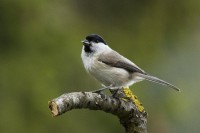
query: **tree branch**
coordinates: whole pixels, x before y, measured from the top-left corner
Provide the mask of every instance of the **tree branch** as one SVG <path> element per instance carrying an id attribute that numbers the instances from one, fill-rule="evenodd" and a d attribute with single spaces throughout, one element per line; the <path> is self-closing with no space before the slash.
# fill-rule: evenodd
<path id="1" fill-rule="evenodd" d="M 73 109 L 77 109 L 86 108 L 92 110 L 101 110 L 105 112 L 110 113 L 117 116 L 120 120 L 121 125 L 122 124 L 126 131 L 126 133 L 146 133 L 147 131 L 147 113 L 143 110 L 138 110 L 138 107 L 134 101 L 129 98 L 128 99 L 126 95 L 124 97 L 124 93 L 123 90 L 121 90 L 114 93 L 116 94 L 114 97 L 103 94 L 94 93 L 90 92 L 79 92 L 67 93 L 62 95 L 57 98 L 54 99 L 49 102 L 49 107 L 51 111 L 53 116 L 57 116 L 62 114 L 68 111 Z"/>

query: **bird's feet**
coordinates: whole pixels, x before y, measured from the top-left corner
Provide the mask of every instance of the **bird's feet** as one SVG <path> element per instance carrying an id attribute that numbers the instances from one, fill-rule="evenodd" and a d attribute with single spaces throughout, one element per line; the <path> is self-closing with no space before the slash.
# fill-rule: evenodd
<path id="1" fill-rule="evenodd" d="M 97 90 L 92 91 L 92 93 L 104 94 L 103 93 L 103 91 L 107 89 L 108 88 L 105 87 L 101 88 Z"/>
<path id="2" fill-rule="evenodd" d="M 112 85 L 111 85 L 109 86 L 108 86 L 101 88 L 97 90 L 92 91 L 92 93 L 94 93 L 103 94 L 103 90 L 104 91 L 108 89 L 111 89 Z"/>
<path id="3" fill-rule="evenodd" d="M 114 96 L 117 92 L 119 88 L 120 87 L 113 87 L 113 85 L 109 85 L 111 86 L 108 86 L 101 88 L 97 90 L 92 91 L 92 93 L 104 94 L 103 93 L 103 91 L 107 90 L 108 88 L 113 95 Z"/>

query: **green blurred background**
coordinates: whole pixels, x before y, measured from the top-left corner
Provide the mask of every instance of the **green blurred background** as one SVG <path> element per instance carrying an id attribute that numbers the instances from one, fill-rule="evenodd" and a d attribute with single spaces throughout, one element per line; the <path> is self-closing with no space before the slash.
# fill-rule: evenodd
<path id="1" fill-rule="evenodd" d="M 80 54 L 82 46 L 81 41 L 87 34 L 96 33 L 102 36 L 113 49 L 132 60 L 139 66 L 149 73 L 172 83 L 181 88 L 181 92 L 179 93 L 162 86 L 147 82 L 143 82 L 133 85 L 131 88 L 143 104 L 148 114 L 148 132 L 153 133 L 197 133 L 200 129 L 199 125 L 200 121 L 199 91 L 200 81 L 200 1 L 196 0 L 130 0 L 124 1 L 112 0 L 30 0 L 0 0 L 0 7 L 0 99 L 1 103 L 0 112 L 0 133 L 52 133 L 56 132 L 63 133 L 122 133 L 124 130 L 116 117 L 100 111 L 80 110 L 74 110 L 56 118 L 52 118 L 47 102 L 52 99 L 66 92 L 81 91 L 88 91 L 99 88 L 100 84 L 86 73 L 81 61 Z"/>

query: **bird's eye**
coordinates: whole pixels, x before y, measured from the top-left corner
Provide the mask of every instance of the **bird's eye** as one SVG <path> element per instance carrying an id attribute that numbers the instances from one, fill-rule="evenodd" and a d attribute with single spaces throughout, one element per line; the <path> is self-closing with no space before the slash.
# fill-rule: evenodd
<path id="1" fill-rule="evenodd" d="M 97 43 L 100 41 L 96 40 L 96 44 Z"/>

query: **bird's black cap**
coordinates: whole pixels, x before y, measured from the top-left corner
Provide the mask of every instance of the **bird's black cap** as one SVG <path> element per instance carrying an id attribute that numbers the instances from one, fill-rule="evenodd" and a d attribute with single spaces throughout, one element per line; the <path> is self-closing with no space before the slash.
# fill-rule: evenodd
<path id="1" fill-rule="evenodd" d="M 92 41 L 98 43 L 100 42 L 105 44 L 106 46 L 107 44 L 103 39 L 102 37 L 96 34 L 91 34 L 87 36 L 86 35 L 86 40 L 90 41 L 88 42 Z"/>

